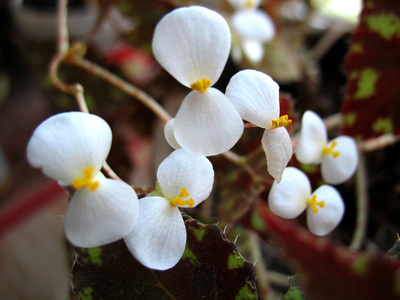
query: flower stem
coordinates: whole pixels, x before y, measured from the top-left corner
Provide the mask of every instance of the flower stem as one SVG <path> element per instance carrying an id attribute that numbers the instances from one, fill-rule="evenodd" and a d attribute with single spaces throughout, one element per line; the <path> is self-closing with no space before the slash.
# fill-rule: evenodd
<path id="1" fill-rule="evenodd" d="M 394 144 L 400 140 L 400 135 L 394 136 L 396 135 L 390 134 L 386 134 L 376 138 L 372 138 L 358 143 L 358 147 L 360 151 L 364 152 L 368 152 L 378 150 L 390 145 Z"/>
<path id="2" fill-rule="evenodd" d="M 253 232 L 250 232 L 249 240 L 251 245 L 250 248 L 252 260 L 256 261 L 254 264 L 256 268 L 257 278 L 257 288 L 260 294 L 262 299 L 268 299 L 271 291 L 269 281 L 268 273 L 265 267 L 260 248 L 259 238 L 257 234 Z"/>
<path id="3" fill-rule="evenodd" d="M 247 160 L 245 156 L 241 156 L 237 154 L 232 151 L 228 151 L 223 153 L 222 154 L 226 159 L 235 164 L 239 166 L 245 170 L 248 174 L 254 177 L 257 176 L 256 172 L 248 165 Z"/>
<path id="4" fill-rule="evenodd" d="M 57 47 L 58 45 L 58 50 L 56 54 L 52 60 L 49 69 L 50 77 L 55 86 L 61 91 L 66 93 L 71 94 L 75 97 L 79 107 L 82 112 L 88 113 L 88 109 L 83 95 L 83 88 L 81 84 L 77 83 L 70 85 L 64 83 L 57 77 L 58 69 L 61 63 L 65 60 L 68 55 L 69 49 L 69 40 L 67 22 L 67 0 L 58 0 L 58 40 Z"/>
<path id="5" fill-rule="evenodd" d="M 165 110 L 156 100 L 146 93 L 140 89 L 98 65 L 82 57 L 78 56 L 71 56 L 67 62 L 71 64 L 85 70 L 90 73 L 108 82 L 136 99 L 145 105 L 157 115 L 157 117 L 164 121 L 165 123 L 171 119 L 171 117 Z"/>
<path id="6" fill-rule="evenodd" d="M 353 250 L 357 250 L 361 248 L 364 239 L 366 234 L 367 223 L 368 217 L 368 186 L 366 166 L 365 157 L 363 153 L 359 153 L 359 161 L 358 168 L 356 176 L 357 198 L 357 209 L 356 226 L 354 234 L 352 240 L 350 244 L 349 249 Z"/>

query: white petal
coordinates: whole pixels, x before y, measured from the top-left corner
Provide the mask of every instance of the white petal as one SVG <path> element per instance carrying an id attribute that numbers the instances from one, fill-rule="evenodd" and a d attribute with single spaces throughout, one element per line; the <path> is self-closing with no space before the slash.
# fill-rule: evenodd
<path id="1" fill-rule="evenodd" d="M 242 43 L 243 50 L 247 58 L 254 64 L 261 62 L 264 56 L 264 47 L 263 43 L 258 40 L 252 39 L 244 39 L 243 38 Z"/>
<path id="2" fill-rule="evenodd" d="M 265 42 L 271 40 L 275 35 L 275 28 L 274 24 L 269 16 L 264 12 L 260 10 L 247 10 L 245 11 L 240 11 L 236 12 L 233 16 L 233 25 L 235 29 L 242 38 L 260 40 L 258 41 Z"/>
<path id="3" fill-rule="evenodd" d="M 176 265 L 181 258 L 185 249 L 186 239 L 186 230 L 182 216 L 178 208 L 170 205 L 169 201 L 161 197 L 145 197 L 139 201 L 140 209 L 140 213 L 139 220 L 134 230 L 125 238 L 125 242 L 128 248 L 138 261 L 147 267 L 152 269 L 163 270 L 169 269 Z"/>
<path id="4" fill-rule="evenodd" d="M 174 124 L 175 118 L 171 119 L 165 124 L 164 130 L 164 134 L 167 141 L 170 146 L 175 149 L 180 149 L 181 147 L 177 141 L 176 140 L 174 132 Z"/>
<path id="5" fill-rule="evenodd" d="M 344 214 L 344 204 L 342 198 L 336 189 L 331 186 L 327 185 L 323 185 L 316 190 L 311 196 L 311 197 L 315 195 L 317 196 L 316 202 L 324 201 L 324 208 L 317 207 L 319 212 L 315 213 L 313 212 L 311 207 L 307 207 L 307 224 L 311 232 L 316 235 L 321 236 L 325 235 L 332 231 L 340 222 Z"/>
<path id="6" fill-rule="evenodd" d="M 333 142 L 337 142 L 337 145 L 331 149 L 335 152 L 339 152 L 339 156 L 335 159 L 332 154 L 327 154 L 323 155 L 321 166 L 321 171 L 323 179 L 328 183 L 333 184 L 339 184 L 344 182 L 351 177 L 354 173 L 357 167 L 358 163 L 358 153 L 357 146 L 353 138 L 346 136 L 340 136 L 329 143 L 327 147 L 331 146 Z"/>
<path id="7" fill-rule="evenodd" d="M 223 93 L 214 88 L 209 88 L 206 92 L 202 93 L 193 91 L 187 95 L 175 117 L 174 128 L 175 138 L 182 148 L 191 153 L 207 156 L 216 155 L 229 150 L 233 147 L 242 135 L 244 128 L 243 122 L 239 114 Z"/>
<path id="8" fill-rule="evenodd" d="M 97 190 L 92 192 L 86 188 L 82 188 L 76 191 L 71 200 L 68 206 L 65 218 L 65 233 L 68 240 L 77 247 L 95 247 L 107 244 L 123 238 L 132 231 L 137 221 L 139 212 L 139 205 L 137 196 L 134 190 L 126 183 L 110 179 L 102 179 Z"/>
<path id="9" fill-rule="evenodd" d="M 231 44 L 231 36 L 229 27 L 224 18 L 217 13 L 207 8 L 195 6 L 176 9 L 162 18 L 156 27 L 153 38 L 152 47 L 154 54 L 159 63 L 174 77 L 182 84 L 188 87 L 193 83 L 201 79 L 211 79 L 211 86 L 217 81 L 223 70 L 229 55 Z"/>
<path id="10" fill-rule="evenodd" d="M 306 111 L 302 118 L 302 122 L 300 136 L 295 151 L 296 158 L 303 163 L 312 163 L 316 164 L 321 162 L 322 152 L 327 143 L 327 131 L 322 119 L 315 113 L 311 111 Z"/>
<path id="11" fill-rule="evenodd" d="M 159 166 L 157 172 L 157 178 L 164 197 L 168 199 L 173 199 L 180 195 L 180 188 L 186 188 L 189 193 L 189 198 L 193 199 L 196 206 L 209 196 L 213 186 L 214 178 L 214 172 L 212 164 L 206 157 L 193 154 L 191 154 L 182 149 L 179 149 L 172 152 Z"/>
<path id="12" fill-rule="evenodd" d="M 311 193 L 311 188 L 310 183 L 306 175 L 301 171 L 292 167 L 287 167 L 283 173 L 282 180 L 280 183 L 274 182 L 270 191 L 268 200 L 271 211 L 278 216 L 289 219 L 299 216 L 307 207 L 307 201 Z"/>
<path id="13" fill-rule="evenodd" d="M 233 104 L 243 119 L 263 128 L 270 128 L 272 124 L 272 119 L 279 119 L 279 85 L 269 76 L 261 72 L 253 70 L 243 70 L 234 75 L 231 79 L 226 90 L 226 95 Z"/>
<path id="14" fill-rule="evenodd" d="M 44 121 L 35 131 L 29 142 L 27 149 L 27 154 L 28 160 L 32 166 L 42 169 L 46 175 L 58 181 L 64 185 L 70 185 L 76 177 L 81 177 L 84 169 L 90 166 L 94 168 L 96 173 L 99 171 L 109 152 L 111 145 L 112 133 L 108 125 L 104 120 L 97 116 L 80 112 L 69 112 L 55 115 Z"/>
<path id="15" fill-rule="evenodd" d="M 288 132 L 285 127 L 280 127 L 275 129 L 269 130 L 265 130 L 264 134 L 262 138 L 262 143 L 264 150 L 266 154 L 268 170 L 269 174 L 279 183 L 282 177 L 282 174 L 293 154 L 293 150 L 291 140 Z"/>

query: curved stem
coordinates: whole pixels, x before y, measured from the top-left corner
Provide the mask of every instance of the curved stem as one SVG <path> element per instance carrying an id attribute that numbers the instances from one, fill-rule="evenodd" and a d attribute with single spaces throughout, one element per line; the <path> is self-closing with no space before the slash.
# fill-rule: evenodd
<path id="1" fill-rule="evenodd" d="M 349 249 L 356 250 L 361 248 L 364 239 L 366 234 L 367 225 L 368 217 L 368 186 L 366 166 L 365 157 L 363 153 L 359 153 L 359 163 L 357 172 L 356 176 L 357 198 L 357 209 L 356 226 L 354 234 L 352 240 L 350 244 Z"/>
<path id="2" fill-rule="evenodd" d="M 58 89 L 66 93 L 71 94 L 75 97 L 79 107 L 82 112 L 88 113 L 88 109 L 83 95 L 83 88 L 81 84 L 77 83 L 70 85 L 64 83 L 57 77 L 58 69 L 61 63 L 65 60 L 68 55 L 69 49 L 69 41 L 67 21 L 67 6 L 68 0 L 58 0 L 58 40 L 57 44 L 58 48 L 57 53 L 50 63 L 49 71 L 51 80 Z"/>
<path id="3" fill-rule="evenodd" d="M 108 82 L 136 99 L 145 105 L 155 113 L 159 118 L 165 122 L 165 123 L 171 119 L 171 117 L 159 103 L 153 98 L 145 92 L 119 77 L 98 65 L 82 57 L 78 56 L 79 57 L 73 56 L 67 62 L 71 64 L 81 68 L 98 77 Z"/>

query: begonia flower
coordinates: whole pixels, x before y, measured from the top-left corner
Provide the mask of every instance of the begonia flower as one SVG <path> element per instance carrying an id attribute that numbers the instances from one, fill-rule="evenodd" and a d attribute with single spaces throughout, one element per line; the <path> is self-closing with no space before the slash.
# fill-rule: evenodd
<path id="1" fill-rule="evenodd" d="M 301 171 L 293 167 L 289 167 L 284 170 L 281 183 L 274 182 L 270 191 L 268 201 L 271 211 L 275 214 L 283 218 L 290 219 L 298 217 L 305 209 L 307 216 L 307 226 L 312 233 L 319 236 L 323 236 L 331 232 L 340 222 L 344 214 L 344 204 L 341 196 L 335 188 L 329 185 L 321 186 L 311 194 L 311 186 L 308 177 Z"/>
<path id="2" fill-rule="evenodd" d="M 243 50 L 247 58 L 254 63 L 258 63 L 264 58 L 264 44 L 274 38 L 276 32 L 274 23 L 268 14 L 258 8 L 260 1 L 252 0 L 229 0 L 232 6 L 236 8 L 236 9 L 232 16 L 232 23 L 235 30 L 240 38 Z"/>
<path id="3" fill-rule="evenodd" d="M 152 49 L 157 60 L 175 79 L 185 86 L 194 89 L 185 98 L 176 115 L 174 123 L 174 136 L 181 147 L 191 153 L 207 156 L 219 154 L 228 150 L 238 141 L 243 132 L 243 123 L 238 113 L 222 92 L 212 87 L 221 75 L 229 55 L 231 43 L 231 35 L 228 25 L 221 15 L 207 8 L 196 6 L 179 8 L 166 15 L 156 26 L 152 43 Z"/>
<path id="4" fill-rule="evenodd" d="M 110 150 L 112 135 L 111 130 L 106 122 L 97 116 L 80 112 L 69 112 L 55 115 L 46 120 L 36 128 L 29 142 L 27 149 L 27 158 L 32 167 L 41 168 L 44 174 L 57 181 L 63 186 L 71 186 L 74 190 L 65 215 L 64 228 L 67 239 L 77 247 L 95 247 L 110 243 L 123 238 L 132 231 L 137 220 L 139 207 L 137 195 L 129 185 L 123 182 L 111 179 L 106 179 L 100 170 Z"/>
<path id="5" fill-rule="evenodd" d="M 158 191 L 158 195 L 150 195 L 139 200 L 140 213 L 139 220 L 135 228 L 125 239 L 128 248 L 138 261 L 147 267 L 152 269 L 163 270 L 169 269 L 176 265 L 182 256 L 185 248 L 187 235 L 185 225 L 179 207 L 195 207 L 208 197 L 212 189 L 214 178 L 214 172 L 211 162 L 205 157 L 189 153 L 182 149 L 178 149 L 171 153 L 159 166 L 157 171 Z"/>
<path id="6" fill-rule="evenodd" d="M 279 90 L 279 85 L 269 76 L 261 72 L 253 70 L 245 70 L 239 72 L 231 78 L 226 90 L 226 95 L 238 111 L 243 119 L 265 129 L 262 139 L 262 144 L 266 154 L 268 170 L 269 174 L 279 183 L 281 180 L 282 173 L 291 157 L 293 153 L 291 141 L 289 134 L 285 127 L 291 123 L 287 115 L 280 117 Z"/>
<path id="7" fill-rule="evenodd" d="M 295 151 L 296 158 L 301 162 L 307 164 L 321 164 L 321 171 L 323 179 L 328 183 L 333 184 L 338 184 L 342 183 L 351 177 L 354 173 L 357 167 L 358 161 L 358 155 L 357 146 L 353 138 L 346 136 L 339 136 L 328 143 L 327 131 L 322 119 L 315 113 L 311 111 L 307 111 L 303 114 L 302 121 L 302 125 L 297 145 Z"/>

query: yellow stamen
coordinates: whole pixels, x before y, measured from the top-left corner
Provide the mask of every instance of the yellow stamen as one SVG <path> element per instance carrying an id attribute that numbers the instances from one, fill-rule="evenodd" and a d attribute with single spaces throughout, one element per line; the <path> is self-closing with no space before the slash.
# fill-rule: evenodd
<path id="1" fill-rule="evenodd" d="M 255 1 L 253 0 L 247 0 L 245 4 L 245 7 L 248 9 L 253 8 L 255 4 Z"/>
<path id="2" fill-rule="evenodd" d="M 318 204 L 322 209 L 325 205 L 324 201 L 322 201 L 322 200 L 318 202 L 315 200 L 317 200 L 317 196 L 315 195 L 310 199 L 308 199 L 307 204 L 308 205 L 312 207 L 312 211 L 315 213 L 317 213 L 319 211 L 317 207 Z"/>
<path id="3" fill-rule="evenodd" d="M 203 78 L 191 84 L 190 87 L 194 90 L 199 91 L 197 92 L 204 93 L 211 85 L 211 80 L 209 79 L 205 79 Z"/>
<path id="4" fill-rule="evenodd" d="M 340 154 L 341 153 L 337 151 L 333 151 L 333 149 L 336 145 L 337 147 L 337 142 L 335 141 L 331 143 L 330 147 L 325 147 L 323 150 L 323 154 L 328 155 L 328 154 L 332 154 L 333 158 L 337 158 Z"/>
<path id="5" fill-rule="evenodd" d="M 76 190 L 80 189 L 81 188 L 86 187 L 91 191 L 95 191 L 99 186 L 99 182 L 97 181 L 93 181 L 92 176 L 93 176 L 94 168 L 92 167 L 88 167 L 84 169 L 83 174 L 83 178 L 79 177 L 76 178 L 73 182 L 72 187 Z"/>
<path id="6" fill-rule="evenodd" d="M 292 122 L 292 120 L 288 118 L 288 115 L 283 115 L 285 116 L 281 116 L 279 119 L 275 120 L 272 120 L 271 130 L 272 129 L 273 129 L 281 127 L 285 127 L 291 124 Z"/>
<path id="7" fill-rule="evenodd" d="M 189 197 L 189 193 L 186 188 L 181 188 L 180 191 L 181 192 L 179 196 L 174 199 L 171 199 L 170 201 L 171 205 L 175 206 L 179 205 L 183 206 L 187 205 L 189 207 L 194 207 L 194 202 L 192 198 L 185 200 L 182 198 L 187 198 Z"/>

